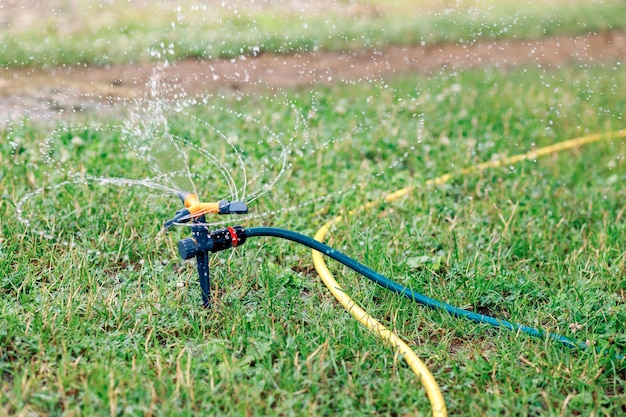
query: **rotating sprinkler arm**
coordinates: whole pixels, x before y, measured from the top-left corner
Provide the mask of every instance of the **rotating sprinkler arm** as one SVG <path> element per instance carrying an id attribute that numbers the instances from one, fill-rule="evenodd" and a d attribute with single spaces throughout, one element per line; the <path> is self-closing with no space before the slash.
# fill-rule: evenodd
<path id="1" fill-rule="evenodd" d="M 246 214 L 248 211 L 246 204 L 242 202 L 231 202 L 226 200 L 210 203 L 204 203 L 200 202 L 196 194 L 187 193 L 179 195 L 185 206 L 192 216 L 208 213 L 227 214 Z"/>
<path id="2" fill-rule="evenodd" d="M 197 195 L 192 193 L 180 192 L 179 195 L 186 208 L 177 211 L 174 217 L 163 224 L 167 230 L 175 224 L 186 223 L 193 219 L 194 223 L 200 217 L 207 213 L 224 214 L 244 214 L 248 213 L 248 209 L 245 203 L 237 201 L 233 202 L 226 200 L 221 200 L 217 202 L 204 203 L 199 201 Z"/>

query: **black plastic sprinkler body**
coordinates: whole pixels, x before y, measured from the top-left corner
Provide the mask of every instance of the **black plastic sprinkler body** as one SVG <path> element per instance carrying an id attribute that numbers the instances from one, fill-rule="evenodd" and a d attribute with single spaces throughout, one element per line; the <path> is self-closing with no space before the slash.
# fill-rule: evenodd
<path id="1" fill-rule="evenodd" d="M 204 215 L 193 221 L 198 224 L 191 225 L 193 238 L 186 238 L 179 241 L 178 246 L 179 255 L 186 260 L 196 257 L 196 259 L 203 304 L 204 308 L 210 306 L 210 289 L 209 252 L 215 252 L 238 246 L 245 242 L 245 235 L 242 234 L 243 228 L 239 226 L 221 229 L 209 232 L 206 226 L 202 225 L 205 221 Z"/>
<path id="2" fill-rule="evenodd" d="M 187 223 L 191 221 L 192 237 L 183 239 L 178 242 L 178 250 L 181 257 L 186 260 L 196 258 L 203 305 L 205 307 L 210 306 L 210 281 L 209 252 L 215 252 L 237 246 L 245 241 L 242 228 L 238 226 L 234 228 L 230 227 L 213 231 L 209 231 L 206 225 L 205 213 L 230 214 L 244 214 L 248 212 L 247 206 L 241 202 L 220 201 L 216 203 L 200 203 L 195 194 L 181 193 L 180 197 L 187 208 L 178 211 L 174 217 L 164 223 L 164 227 L 168 229 L 177 224 Z"/>

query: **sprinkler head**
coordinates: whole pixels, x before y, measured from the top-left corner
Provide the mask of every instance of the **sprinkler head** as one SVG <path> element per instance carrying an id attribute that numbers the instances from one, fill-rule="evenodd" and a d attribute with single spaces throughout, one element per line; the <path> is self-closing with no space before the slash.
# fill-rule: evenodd
<path id="1" fill-rule="evenodd" d="M 238 201 L 233 202 L 226 200 L 222 200 L 216 203 L 203 203 L 199 202 L 195 194 L 187 193 L 179 193 L 179 197 L 184 201 L 186 208 L 177 211 L 174 217 L 164 223 L 164 228 L 168 229 L 178 223 L 186 223 L 192 220 L 195 222 L 202 216 L 207 213 L 226 214 L 248 214 L 248 208 L 245 203 Z"/>

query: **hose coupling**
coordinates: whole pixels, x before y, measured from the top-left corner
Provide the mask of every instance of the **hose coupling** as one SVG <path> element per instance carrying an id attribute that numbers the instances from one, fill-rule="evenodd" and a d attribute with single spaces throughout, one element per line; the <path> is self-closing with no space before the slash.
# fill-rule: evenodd
<path id="1" fill-rule="evenodd" d="M 203 252 L 211 252 L 213 253 L 242 245 L 246 239 L 245 229 L 241 226 L 235 226 L 220 229 L 209 232 L 206 239 L 202 239 L 186 238 L 179 241 L 178 246 L 179 255 L 186 260 L 190 259 Z"/>

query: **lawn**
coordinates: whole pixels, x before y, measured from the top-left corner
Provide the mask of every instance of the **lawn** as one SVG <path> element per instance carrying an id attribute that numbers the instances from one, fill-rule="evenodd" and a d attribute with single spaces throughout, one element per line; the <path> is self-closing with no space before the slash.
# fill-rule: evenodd
<path id="1" fill-rule="evenodd" d="M 470 44 L 479 39 L 528 38 L 550 35 L 571 35 L 626 28 L 626 6 L 622 0 L 551 0 L 547 2 L 489 1 L 461 1 L 399 0 L 391 2 L 384 0 L 339 1 L 321 0 L 314 2 L 280 1 L 210 1 L 200 3 L 194 0 L 134 2 L 69 1 L 55 0 L 42 4 L 37 0 L 20 1 L 19 7 L 0 7 L 0 20 L 3 24 L 0 34 L 0 64 L 7 67 L 137 63 L 167 59 L 228 57 L 273 52 L 287 53 L 323 50 L 342 51 L 363 48 L 375 48 L 393 44 L 430 44 L 444 42 L 457 42 Z"/>
<path id="2" fill-rule="evenodd" d="M 619 62 L 546 68 L 482 69 L 396 77 L 374 82 L 207 96 L 205 101 L 154 99 L 119 119 L 88 115 L 49 126 L 23 119 L 0 129 L 0 211 L 5 219 L 0 226 L 0 414 L 9 415 L 430 415 L 430 406 L 418 379 L 395 352 L 351 318 L 330 295 L 313 270 L 310 251 L 295 244 L 257 237 L 239 248 L 211 256 L 213 295 L 211 309 L 202 308 L 195 266 L 178 259 L 176 242 L 190 233 L 185 226 L 164 233 L 161 226 L 181 207 L 169 189 L 190 186 L 185 172 L 175 172 L 188 161 L 191 179 L 202 199 L 211 201 L 231 196 L 227 172 L 246 195 L 260 194 L 250 205 L 251 215 L 238 218 L 213 217 L 209 221 L 281 227 L 313 236 L 320 226 L 337 215 L 345 216 L 332 230 L 328 243 L 373 269 L 417 291 L 460 307 L 587 341 L 604 352 L 569 350 L 546 340 L 482 326 L 423 307 L 385 291 L 334 262 L 328 265 L 351 297 L 400 336 L 423 358 L 441 387 L 450 415 L 618 415 L 626 413 L 626 365 L 613 355 L 626 352 L 626 141 L 617 136 L 577 149 L 467 175 L 463 170 L 485 161 L 500 159 L 575 137 L 624 129 L 626 71 Z M 362 211 L 362 205 L 408 185 L 414 190 L 406 197 Z M 452 181 L 437 186 L 426 183 L 448 172 Z M 47 62 L 38 51 L 33 63 Z"/>

